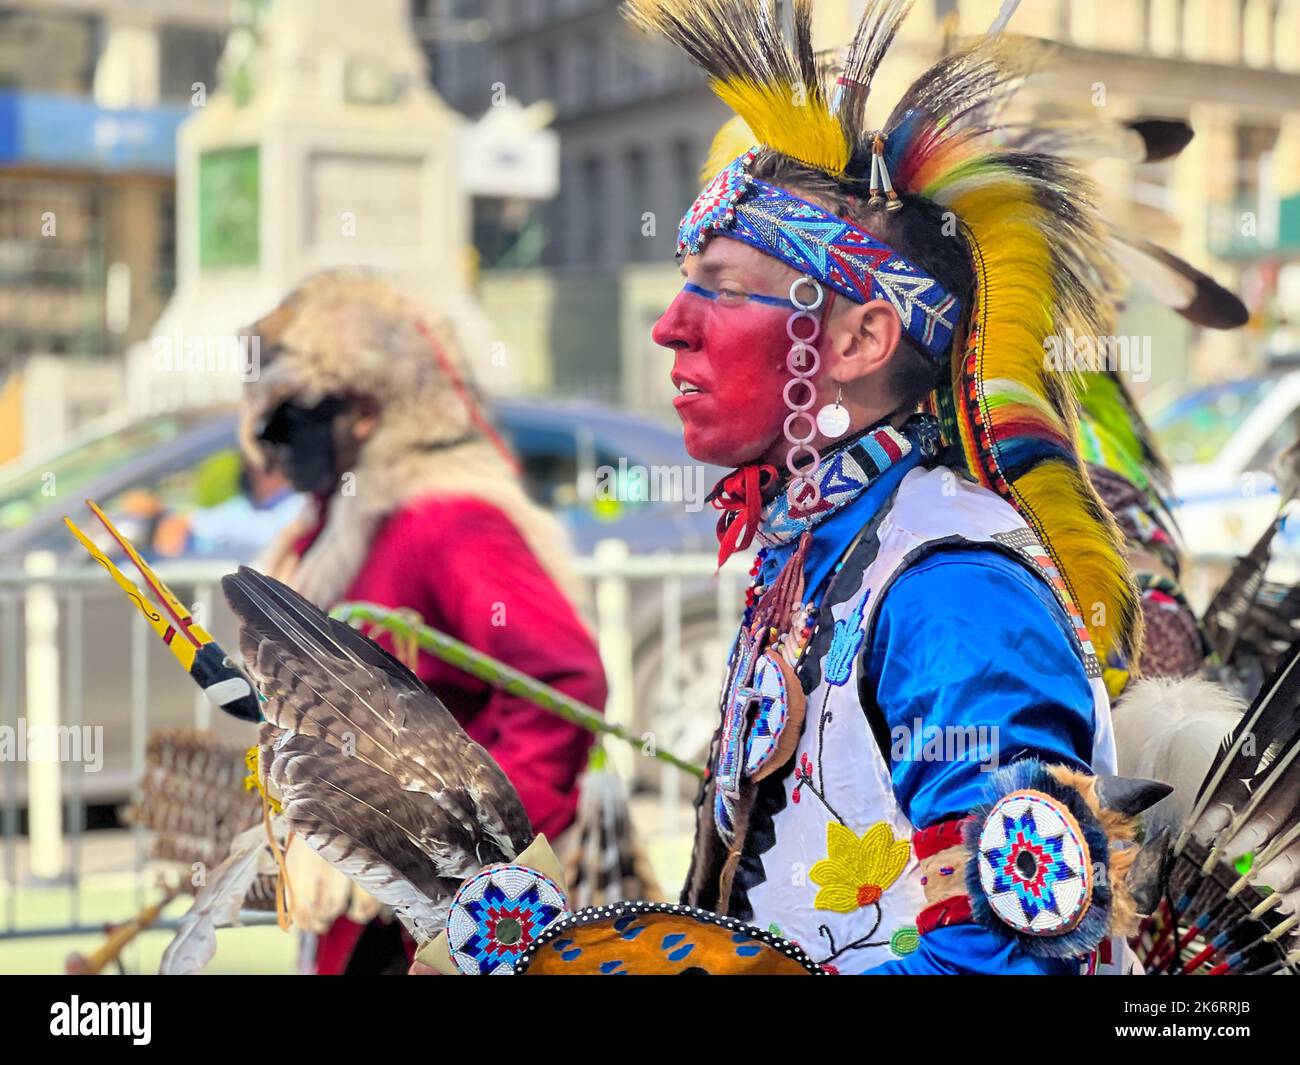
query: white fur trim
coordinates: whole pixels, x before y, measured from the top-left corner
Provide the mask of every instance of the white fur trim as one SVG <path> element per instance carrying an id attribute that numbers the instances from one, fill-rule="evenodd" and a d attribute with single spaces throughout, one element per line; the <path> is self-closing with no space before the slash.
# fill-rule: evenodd
<path id="1" fill-rule="evenodd" d="M 1174 792 L 1149 810 L 1145 817 L 1150 831 L 1181 826 L 1190 813 L 1198 789 L 1220 744 L 1245 711 L 1245 703 L 1221 685 L 1200 677 L 1181 678 L 1145 678 L 1132 681 L 1114 707 L 1113 716 L 1121 775 L 1159 780 L 1174 787 Z"/>

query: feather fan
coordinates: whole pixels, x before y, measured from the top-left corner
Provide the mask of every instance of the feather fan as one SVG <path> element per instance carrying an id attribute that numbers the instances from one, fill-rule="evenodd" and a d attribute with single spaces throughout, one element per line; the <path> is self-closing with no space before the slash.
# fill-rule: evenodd
<path id="1" fill-rule="evenodd" d="M 124 814 L 125 822 L 145 828 L 150 834 L 149 855 L 155 861 L 182 868 L 175 885 L 183 892 L 194 892 L 193 868 L 212 870 L 220 866 L 231 853 L 234 840 L 252 826 L 261 826 L 262 814 L 259 795 L 243 786 L 247 771 L 245 750 L 206 731 L 187 728 L 164 729 L 150 736 L 146 749 L 146 768 L 136 795 Z M 241 901 L 244 910 L 274 911 L 277 878 L 273 869 L 265 869 L 253 879 Z"/>
<path id="2" fill-rule="evenodd" d="M 1300 905 L 1300 646 L 1299 642 L 1214 753 L 1194 803 L 1162 867 L 1163 888 L 1158 908 L 1145 923 L 1136 943 L 1147 969 L 1159 973 L 1269 973 L 1293 970 L 1299 956 L 1293 949 Z M 1199 724 L 1175 730 L 1158 743 L 1170 764 L 1201 761 L 1209 734 Z M 1127 700 L 1117 710 L 1117 721 L 1122 721 Z"/>
<path id="3" fill-rule="evenodd" d="M 286 825 L 326 859 L 381 902 L 391 906 L 419 942 L 441 931 L 452 895 L 462 881 L 484 865 L 511 860 L 531 842 L 534 834 L 516 791 L 486 751 L 469 739 L 444 705 L 401 663 L 344 623 L 332 619 L 284 585 L 245 567 L 222 580 L 225 594 L 240 623 L 240 649 L 262 696 L 261 767 L 282 804 Z"/>

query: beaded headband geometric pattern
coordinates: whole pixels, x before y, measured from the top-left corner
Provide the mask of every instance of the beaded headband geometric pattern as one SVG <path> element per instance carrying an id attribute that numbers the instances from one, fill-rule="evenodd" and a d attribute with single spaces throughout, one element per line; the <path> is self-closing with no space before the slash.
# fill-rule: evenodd
<path id="1" fill-rule="evenodd" d="M 961 309 L 960 302 L 923 271 L 864 230 L 815 205 L 749 175 L 748 167 L 755 157 L 754 149 L 737 158 L 713 179 L 681 221 L 677 255 L 696 254 L 711 237 L 720 234 L 748 244 L 814 278 L 858 303 L 885 298 L 896 309 L 906 333 L 935 360 L 946 360 Z"/>

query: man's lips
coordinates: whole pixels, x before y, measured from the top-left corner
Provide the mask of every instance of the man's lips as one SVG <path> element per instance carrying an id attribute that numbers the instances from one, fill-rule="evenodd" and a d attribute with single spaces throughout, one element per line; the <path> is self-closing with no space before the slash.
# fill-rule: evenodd
<path id="1" fill-rule="evenodd" d="M 671 378 L 674 385 L 678 391 L 678 395 L 673 398 L 674 407 L 678 409 L 697 401 L 708 394 L 707 390 L 697 383 L 674 373 Z"/>
<path id="2" fill-rule="evenodd" d="M 707 392 L 707 388 L 700 382 L 675 371 L 670 374 L 670 379 L 675 389 L 682 395 Z"/>

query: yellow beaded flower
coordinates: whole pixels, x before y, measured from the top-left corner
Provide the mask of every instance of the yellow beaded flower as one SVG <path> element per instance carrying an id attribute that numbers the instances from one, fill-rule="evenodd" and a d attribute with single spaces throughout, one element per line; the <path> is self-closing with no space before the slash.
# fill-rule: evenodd
<path id="1" fill-rule="evenodd" d="M 827 858 L 816 863 L 810 871 L 810 879 L 821 888 L 814 902 L 816 908 L 845 914 L 878 902 L 884 892 L 898 879 L 906 865 L 910 854 L 910 843 L 906 840 L 895 840 L 889 826 L 883 822 L 876 823 L 861 837 L 842 824 L 832 822 L 827 825 Z"/>

